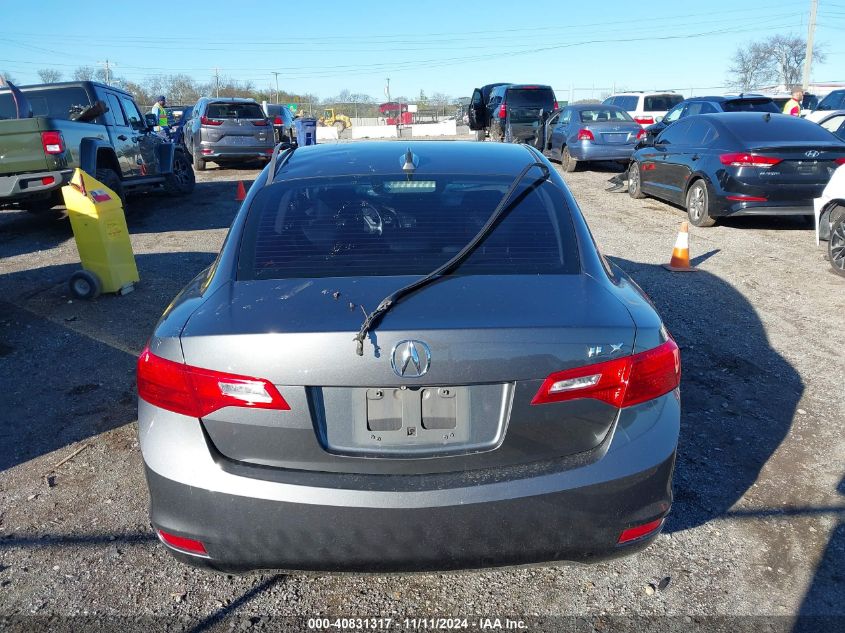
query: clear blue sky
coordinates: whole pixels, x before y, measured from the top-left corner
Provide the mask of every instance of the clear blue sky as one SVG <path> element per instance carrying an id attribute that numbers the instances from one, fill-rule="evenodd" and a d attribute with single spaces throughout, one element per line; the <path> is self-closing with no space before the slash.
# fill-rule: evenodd
<path id="1" fill-rule="evenodd" d="M 469 96 L 473 87 L 495 81 L 550 83 L 564 100 L 574 86 L 577 99 L 614 88 L 696 90 L 697 95 L 723 85 L 733 51 L 742 43 L 780 33 L 806 36 L 810 0 L 712 0 L 696 3 L 607 0 L 600 2 L 419 2 L 332 2 L 286 3 L 266 2 L 202 0 L 198 3 L 111 2 L 71 3 L 64 1 L 12 2 L 0 0 L 0 70 L 7 71 L 22 84 L 38 82 L 37 69 L 50 66 L 68 75 L 79 65 L 94 65 L 106 59 L 115 64 L 115 74 L 137 82 L 156 74 L 185 73 L 202 82 L 209 81 L 216 66 L 222 75 L 253 82 L 258 86 L 275 86 L 271 71 L 278 71 L 280 88 L 329 98 L 345 88 L 380 99 L 389 76 L 392 96 L 442 92 L 454 97 Z M 813 67 L 813 81 L 845 81 L 845 0 L 820 0 L 816 40 L 827 51 L 827 61 Z"/>

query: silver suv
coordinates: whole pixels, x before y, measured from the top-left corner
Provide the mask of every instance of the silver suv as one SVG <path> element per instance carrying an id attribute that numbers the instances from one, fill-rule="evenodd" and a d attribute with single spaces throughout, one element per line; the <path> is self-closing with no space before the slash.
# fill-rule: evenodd
<path id="1" fill-rule="evenodd" d="M 199 100 L 184 127 L 184 139 L 187 149 L 192 156 L 195 171 L 203 171 L 206 167 L 206 161 L 211 160 L 219 165 L 227 163 L 240 163 L 258 160 L 264 162 L 269 161 L 274 144 L 274 128 L 257 102 L 252 99 L 238 98 L 214 98 L 204 97 Z"/>

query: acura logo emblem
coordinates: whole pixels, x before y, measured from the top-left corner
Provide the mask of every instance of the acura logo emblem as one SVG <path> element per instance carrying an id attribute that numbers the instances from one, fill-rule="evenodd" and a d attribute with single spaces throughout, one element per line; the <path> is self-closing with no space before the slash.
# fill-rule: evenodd
<path id="1" fill-rule="evenodd" d="M 424 343 L 420 341 L 408 340 L 402 340 L 393 347 L 391 358 L 391 365 L 395 373 L 401 377 L 411 378 L 420 377 L 426 374 L 430 366 L 431 356 L 429 347 Z"/>
<path id="2" fill-rule="evenodd" d="M 811 150 L 805 152 L 805 156 L 809 158 L 817 158 L 820 154 L 821 152 L 817 150 Z"/>

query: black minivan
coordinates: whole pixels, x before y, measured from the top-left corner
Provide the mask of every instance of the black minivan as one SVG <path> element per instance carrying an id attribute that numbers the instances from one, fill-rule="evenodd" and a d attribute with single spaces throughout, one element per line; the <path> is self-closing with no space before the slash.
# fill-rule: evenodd
<path id="1" fill-rule="evenodd" d="M 488 134 L 492 140 L 503 142 L 534 143 L 540 122 L 541 113 L 550 114 L 559 108 L 553 89 L 547 85 L 525 84 L 492 84 L 475 90 L 471 99 L 469 117 L 471 129 L 477 131 L 476 140 L 483 140 Z"/>

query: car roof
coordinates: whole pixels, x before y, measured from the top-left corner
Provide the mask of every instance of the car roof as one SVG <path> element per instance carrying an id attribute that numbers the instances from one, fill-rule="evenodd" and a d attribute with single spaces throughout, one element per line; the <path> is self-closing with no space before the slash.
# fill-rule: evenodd
<path id="1" fill-rule="evenodd" d="M 208 101 L 218 103 L 218 102 L 229 103 L 257 103 L 254 99 L 250 98 L 228 97 L 205 97 Z"/>
<path id="2" fill-rule="evenodd" d="M 592 104 L 573 104 L 565 106 L 566 108 L 570 108 L 574 110 L 582 110 L 593 109 L 598 107 L 605 108 L 611 108 L 619 110 L 624 112 L 625 110 L 618 106 L 611 104 L 596 103 Z"/>
<path id="3" fill-rule="evenodd" d="M 678 94 L 677 92 L 669 90 L 665 91 L 631 91 L 615 93 L 609 97 L 624 96 L 634 96 L 657 95 L 671 95 Z"/>
<path id="4" fill-rule="evenodd" d="M 532 84 L 511 84 L 507 85 L 507 89 L 547 89 L 551 90 L 551 86 L 542 84 Z"/>
<path id="5" fill-rule="evenodd" d="M 510 174 L 515 176 L 528 164 L 539 160 L 538 153 L 523 144 L 499 143 L 481 143 L 469 141 L 412 141 L 405 143 L 390 141 L 363 141 L 356 143 L 310 145 L 294 149 L 276 173 L 276 181 L 288 179 L 360 175 L 396 175 L 404 178 L 403 166 L 408 148 L 414 154 L 416 167 L 413 177 L 458 173 L 467 175 Z"/>

